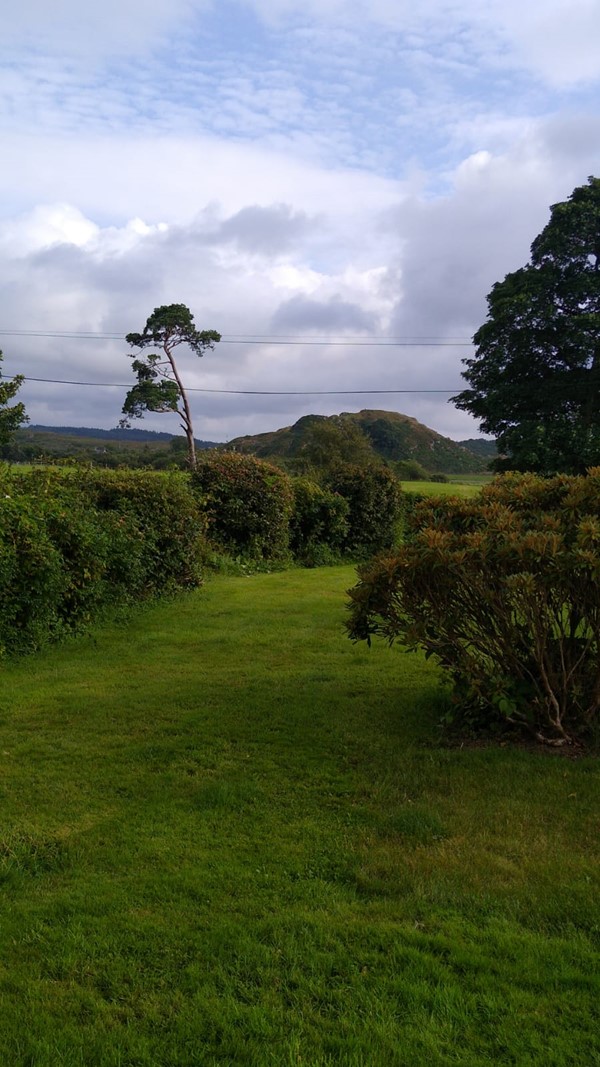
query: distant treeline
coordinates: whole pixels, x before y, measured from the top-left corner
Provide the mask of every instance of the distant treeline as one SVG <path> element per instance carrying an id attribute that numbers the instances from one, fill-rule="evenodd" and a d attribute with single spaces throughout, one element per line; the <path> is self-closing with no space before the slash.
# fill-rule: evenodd
<path id="1" fill-rule="evenodd" d="M 366 410 L 358 413 L 343 413 L 337 416 L 304 416 L 292 426 L 268 433 L 234 439 L 227 445 L 196 439 L 198 453 L 212 449 L 226 449 L 268 460 L 292 474 L 311 476 L 342 462 L 363 466 L 387 466 L 403 481 L 434 477 L 441 481 L 446 474 L 468 474 L 485 472 L 496 455 L 495 442 L 475 439 L 459 442 L 444 437 L 412 418 L 398 413 Z M 187 467 L 187 444 L 184 435 L 140 429 L 112 429 L 34 424 L 21 427 L 0 450 L 0 458 L 14 463 L 41 462 L 84 462 L 94 466 L 166 469 Z"/>
<path id="2" fill-rule="evenodd" d="M 37 425 L 24 427 L 16 431 L 9 442 L 0 448 L 0 459 L 15 463 L 68 463 L 73 461 L 98 467 L 113 468 L 119 467 L 165 469 L 176 467 L 185 468 L 187 459 L 187 446 L 185 437 L 166 433 L 138 430 L 103 430 L 95 428 L 57 427 L 46 427 Z M 197 452 L 213 448 L 212 442 L 196 441 Z"/>
<path id="3" fill-rule="evenodd" d="M 38 424 L 30 424 L 21 433 L 38 433 L 42 432 L 66 436 L 123 441 L 149 442 L 168 442 L 180 436 L 172 433 L 139 429 L 124 429 L 117 427 L 108 430 L 97 428 L 65 426 L 49 426 Z M 196 440 L 196 448 L 208 448 L 215 447 L 216 443 L 211 441 Z"/>

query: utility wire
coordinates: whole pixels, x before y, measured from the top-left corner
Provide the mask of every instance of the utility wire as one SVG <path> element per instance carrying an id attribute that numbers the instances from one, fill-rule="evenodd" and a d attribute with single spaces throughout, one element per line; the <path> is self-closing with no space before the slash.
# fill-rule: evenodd
<path id="1" fill-rule="evenodd" d="M 325 347 L 345 346 L 344 347 L 467 347 L 473 343 L 469 340 L 455 340 L 435 338 L 428 339 L 424 337 L 412 339 L 405 337 L 364 340 L 348 339 L 336 340 L 324 339 L 320 340 L 290 339 L 291 335 L 272 335 L 268 336 L 256 335 L 230 335 L 221 337 L 221 344 L 232 345 L 314 346 Z M 121 334 L 93 332 L 59 332 L 0 329 L 0 336 L 16 336 L 20 337 L 89 340 L 125 340 Z"/>
<path id="2" fill-rule="evenodd" d="M 411 339 L 399 336 L 367 340 L 333 340 L 329 339 L 315 340 L 293 339 L 292 335 L 273 335 L 266 337 L 259 335 L 232 335 L 221 339 L 221 344 L 241 344 L 287 346 L 312 346 L 329 347 L 336 346 L 369 347 L 462 347 L 470 345 L 471 341 L 453 340 L 422 336 Z M 242 390 L 189 387 L 187 391 L 212 394 L 245 395 L 298 396 L 307 395 L 320 396 L 331 395 L 382 395 L 427 393 L 452 394 L 457 389 L 410 389 L 334 390 Z M 58 338 L 82 340 L 123 340 L 122 334 L 87 331 L 83 332 L 19 330 L 0 329 L 0 336 L 15 336 L 35 338 Z M 36 378 L 24 375 L 26 381 L 38 383 L 99 388 L 130 388 L 130 383 L 106 383 Z"/>
<path id="3" fill-rule="evenodd" d="M 326 395 L 341 395 L 410 394 L 433 393 L 450 394 L 455 392 L 459 386 L 452 389 L 386 389 L 338 390 L 313 390 L 289 391 L 256 390 L 212 389 L 193 387 L 187 387 L 185 391 L 215 394 L 253 395 L 292 396 L 313 395 L 317 396 Z M 130 389 L 132 383 L 100 383 L 36 378 L 23 375 L 24 380 L 29 382 L 100 388 L 104 387 Z M 14 380 L 7 376 L 4 380 Z"/>

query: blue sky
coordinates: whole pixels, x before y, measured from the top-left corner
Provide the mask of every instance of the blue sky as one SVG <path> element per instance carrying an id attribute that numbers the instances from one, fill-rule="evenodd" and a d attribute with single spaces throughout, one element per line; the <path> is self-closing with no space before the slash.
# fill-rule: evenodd
<path id="1" fill-rule="evenodd" d="M 38 334 L 3 333 L 4 372 L 46 378 L 127 384 L 131 373 L 125 344 L 117 339 L 40 336 L 87 332 L 120 336 L 141 328 L 154 306 L 174 302 L 188 303 L 200 327 L 218 329 L 228 341 L 200 362 L 182 355 L 181 371 L 193 390 L 193 403 L 197 435 L 219 440 L 287 425 L 310 410 L 326 413 L 372 407 L 403 411 L 456 438 L 477 433 L 476 423 L 429 389 L 460 390 L 464 345 L 486 316 L 486 294 L 493 283 L 526 261 L 530 243 L 548 219 L 548 207 L 600 169 L 600 7 L 595 0 L 539 0 L 526 6 L 513 0 L 370 0 L 225 0 L 106 0 L 102 5 L 26 0 L 6 16 L 0 85 L 3 161 L 0 183 L 0 329 Z M 109 426 L 118 422 L 124 390 L 28 382 L 22 392 L 33 422 Z M 415 347 L 369 346 L 390 337 L 435 339 Z M 305 396 L 243 395 L 224 390 L 287 392 L 314 390 Z M 178 430 L 175 418 L 146 418 L 148 428 Z M 406 388 L 402 395 L 369 391 Z"/>

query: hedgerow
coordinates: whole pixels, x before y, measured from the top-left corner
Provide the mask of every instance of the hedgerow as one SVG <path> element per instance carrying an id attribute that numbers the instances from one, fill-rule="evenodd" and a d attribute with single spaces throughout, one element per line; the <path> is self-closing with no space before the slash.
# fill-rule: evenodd
<path id="1" fill-rule="evenodd" d="M 181 472 L 150 472 L 139 470 L 120 469 L 115 471 L 86 471 L 76 476 L 79 489 L 87 496 L 93 508 L 105 515 L 112 514 L 138 528 L 142 537 L 133 543 L 130 560 L 120 560 L 128 572 L 136 563 L 138 570 L 138 588 L 144 593 L 155 595 L 183 587 L 197 585 L 200 579 L 201 564 L 206 548 L 207 518 L 196 496 L 191 489 L 188 475 Z M 134 549 L 140 549 L 138 560 Z"/>
<path id="2" fill-rule="evenodd" d="M 0 595 L 3 610 L 0 616 L 0 653 L 29 652 L 56 638 L 84 627 L 109 605 L 141 599 L 199 583 L 200 564 L 204 551 L 204 518 L 184 477 L 134 471 L 94 471 L 71 469 L 63 471 L 41 470 L 15 475 L 6 470 L 0 475 Z"/>
<path id="3" fill-rule="evenodd" d="M 25 651 L 38 647 L 55 632 L 59 622 L 56 606 L 64 592 L 66 581 L 59 553 L 49 538 L 44 519 L 30 500 L 17 492 L 3 478 L 0 499 L 0 596 L 2 604 L 0 615 L 0 651 Z"/>
<path id="4" fill-rule="evenodd" d="M 340 464 L 327 474 L 324 483 L 325 487 L 343 497 L 348 505 L 347 530 L 343 542 L 343 548 L 347 553 L 363 557 L 392 547 L 398 541 L 402 494 L 397 478 L 386 467 L 366 466 L 356 466 L 349 464 Z"/>
<path id="5" fill-rule="evenodd" d="M 292 510 L 293 497 L 290 479 L 282 470 L 253 456 L 232 452 L 211 451 L 198 457 L 197 465 L 191 476 L 192 485 L 207 517 L 208 538 L 214 543 L 234 555 L 256 560 L 275 560 L 285 558 L 289 548 L 289 521 Z"/>
<path id="6" fill-rule="evenodd" d="M 293 509 L 289 520 L 290 532 L 290 549 L 295 559 L 307 566 L 314 566 L 331 562 L 340 556 L 348 531 L 347 517 L 349 512 L 349 504 L 341 495 L 328 490 L 307 478 L 297 477 L 292 480 L 293 498 Z"/>
<path id="7" fill-rule="evenodd" d="M 410 536 L 396 553 L 374 560 L 359 570 L 359 582 L 351 592 L 350 637 L 369 640 L 374 633 L 435 656 L 453 683 L 456 720 L 480 729 L 510 725 L 533 734 L 538 740 L 559 743 L 586 738 L 598 731 L 600 704 L 600 467 L 583 477 L 538 478 L 532 475 L 506 475 L 484 489 L 479 500 L 436 499 L 416 505 Z"/>

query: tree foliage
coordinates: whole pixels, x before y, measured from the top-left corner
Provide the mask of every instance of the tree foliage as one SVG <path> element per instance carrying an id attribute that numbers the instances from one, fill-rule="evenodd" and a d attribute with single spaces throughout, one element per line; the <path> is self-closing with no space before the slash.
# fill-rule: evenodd
<path id="1" fill-rule="evenodd" d="M 542 474 L 579 473 L 600 462 L 600 178 L 589 177 L 587 185 L 576 188 L 567 201 L 553 205 L 549 223 L 531 245 L 531 262 L 495 285 L 488 297 L 488 319 L 475 335 L 476 355 L 464 361 L 467 369 L 462 374 L 471 386 L 453 398 L 457 406 L 480 418 L 482 430 L 495 436 L 502 459 L 496 465 L 501 469 L 531 470 Z"/>
<path id="2" fill-rule="evenodd" d="M 141 333 L 130 333 L 125 337 L 128 344 L 144 353 L 143 357 L 133 359 L 132 367 L 138 381 L 127 394 L 123 407 L 124 417 L 120 424 L 128 427 L 132 418 L 141 418 L 146 411 L 163 413 L 176 411 L 187 439 L 189 467 L 194 468 L 196 464 L 195 442 L 190 405 L 174 357 L 174 349 L 185 343 L 197 356 L 202 357 L 207 350 L 212 350 L 222 336 L 215 330 L 197 331 L 191 311 L 183 303 L 156 307 Z M 159 348 L 158 352 L 145 351 L 151 348 Z"/>
<path id="3" fill-rule="evenodd" d="M 307 566 L 314 566 L 324 563 L 331 563 L 341 555 L 348 532 L 347 517 L 350 509 L 348 501 L 339 494 L 329 490 L 305 477 L 297 477 L 292 479 L 293 501 L 293 509 L 290 518 L 290 550 L 295 558 Z"/>
<path id="4" fill-rule="evenodd" d="M 373 452 L 366 437 L 355 423 L 344 417 L 312 417 L 303 421 L 307 424 L 304 440 L 296 458 L 296 467 L 311 470 L 327 471 L 345 463 L 357 465 L 371 465 L 379 459 Z"/>
<path id="5" fill-rule="evenodd" d="M 344 498 L 348 505 L 347 530 L 342 544 L 343 550 L 349 554 L 363 557 L 392 547 L 398 539 L 401 511 L 402 493 L 398 480 L 388 468 L 370 465 L 363 467 L 350 464 L 339 464 L 326 474 L 324 484 L 326 488 Z"/>
<path id="6" fill-rule="evenodd" d="M 28 420 L 23 402 L 19 402 L 13 405 L 9 403 L 17 394 L 24 380 L 24 375 L 16 375 L 10 381 L 2 380 L 2 373 L 0 367 L 0 446 L 6 445 L 12 435 L 22 424 Z M 0 365 L 3 360 L 3 354 L 0 350 Z"/>
<path id="7" fill-rule="evenodd" d="M 443 499 L 423 501 L 416 507 L 406 541 L 396 553 L 374 560 L 361 569 L 359 583 L 351 592 L 350 636 L 368 640 L 373 633 L 434 655 L 453 683 L 456 721 L 484 730 L 509 725 L 553 744 L 591 737 L 600 723 L 600 468 L 594 468 L 588 476 L 543 478 L 530 474 L 510 473 L 483 489 L 480 500 Z"/>
<path id="8" fill-rule="evenodd" d="M 0 469 L 0 655 L 28 652 L 89 625 L 111 606 L 167 594 L 200 584 L 202 563 L 206 555 L 205 517 L 185 474 L 130 471 L 92 471 L 84 468 L 52 469 L 45 467 L 27 472 Z"/>
<path id="9" fill-rule="evenodd" d="M 192 476 L 192 485 L 199 497 L 208 522 L 208 537 L 217 546 L 232 554 L 252 561 L 281 559 L 287 555 L 289 544 L 289 523 L 293 502 L 291 483 L 287 474 L 278 468 L 253 456 L 217 450 L 208 450 L 202 454 Z"/>

